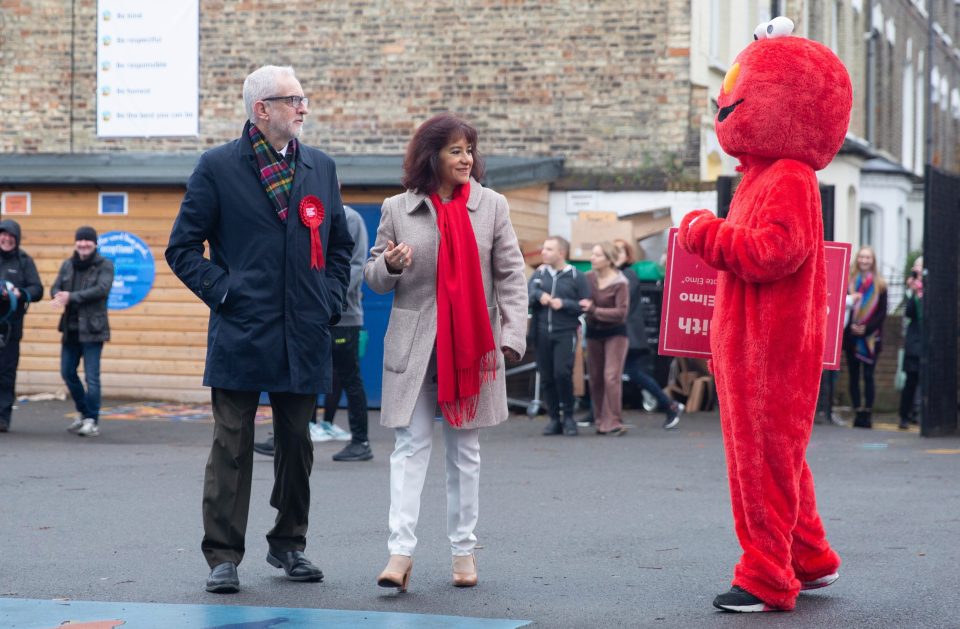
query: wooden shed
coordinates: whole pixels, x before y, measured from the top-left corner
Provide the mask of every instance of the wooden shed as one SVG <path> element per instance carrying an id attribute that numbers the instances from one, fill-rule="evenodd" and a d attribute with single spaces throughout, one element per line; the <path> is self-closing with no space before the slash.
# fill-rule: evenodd
<path id="1" fill-rule="evenodd" d="M 172 273 L 162 256 L 189 177 L 200 154 L 138 154 L 117 152 L 104 154 L 0 155 L 0 180 L 4 217 L 19 221 L 22 231 L 21 248 L 34 257 L 45 288 L 44 301 L 32 304 L 26 317 L 17 382 L 17 394 L 66 390 L 59 373 L 60 334 L 57 330 L 60 313 L 49 305 L 49 291 L 62 261 L 72 254 L 75 229 L 81 225 L 91 225 L 101 234 L 111 231 L 131 232 L 147 244 L 155 260 L 155 279 L 144 301 L 124 310 L 110 310 L 112 340 L 105 345 L 101 366 L 102 388 L 105 397 L 193 402 L 209 400 L 209 391 L 202 386 L 208 310 Z M 550 158 L 489 157 L 487 184 L 508 196 L 514 226 L 522 241 L 541 241 L 547 235 L 549 184 L 560 176 L 563 160 Z M 346 204 L 378 205 L 387 197 L 400 192 L 401 156 L 355 156 L 336 158 Z M 126 193 L 126 214 L 102 214 L 101 193 Z M 382 342 L 372 334 L 370 344 Z"/>

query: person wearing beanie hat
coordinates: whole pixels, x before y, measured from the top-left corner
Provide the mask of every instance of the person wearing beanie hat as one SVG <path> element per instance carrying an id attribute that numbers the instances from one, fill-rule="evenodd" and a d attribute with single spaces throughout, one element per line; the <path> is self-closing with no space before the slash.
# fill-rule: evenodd
<path id="1" fill-rule="evenodd" d="M 1 220 L 0 225 L 0 433 L 9 432 L 13 404 L 15 400 L 15 387 L 23 328 L 23 317 L 30 303 L 42 299 L 43 286 L 33 259 L 19 247 L 21 238 L 21 229 L 18 223 L 12 220 Z"/>
<path id="2" fill-rule="evenodd" d="M 75 232 L 75 249 L 73 255 L 63 262 L 51 290 L 52 306 L 63 310 L 58 329 L 62 332 L 61 375 L 71 394 L 78 414 L 67 430 L 80 436 L 99 436 L 100 386 L 100 359 L 104 343 L 111 338 L 107 310 L 107 301 L 114 277 L 114 266 L 112 261 L 97 253 L 97 231 L 91 226 L 81 226 Z M 84 364 L 86 387 L 80 381 L 77 371 L 81 357 Z"/>
<path id="3" fill-rule="evenodd" d="M 98 239 L 96 230 L 90 226 L 81 226 L 76 230 L 75 239 L 77 241 L 90 241 L 97 245 Z"/>

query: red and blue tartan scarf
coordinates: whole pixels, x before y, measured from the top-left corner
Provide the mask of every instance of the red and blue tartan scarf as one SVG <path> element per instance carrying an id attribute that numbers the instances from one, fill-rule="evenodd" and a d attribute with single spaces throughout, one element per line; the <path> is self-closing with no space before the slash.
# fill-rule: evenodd
<path id="1" fill-rule="evenodd" d="M 256 157 L 258 171 L 261 183 L 267 195 L 270 199 L 281 221 L 285 222 L 287 218 L 289 199 L 293 183 L 298 145 L 297 141 L 294 137 L 287 147 L 286 158 L 282 157 L 267 141 L 265 137 L 255 124 L 249 124 L 248 134 Z"/>
<path id="2" fill-rule="evenodd" d="M 858 273 L 854 279 L 851 288 L 852 292 L 861 294 L 861 298 L 853 314 L 852 323 L 863 325 L 874 316 L 879 304 L 879 297 L 880 293 L 874 281 L 873 273 L 863 274 Z M 862 362 L 869 364 L 875 364 L 877 351 L 877 344 L 880 338 L 880 330 L 878 329 L 861 337 L 855 337 L 856 341 L 855 356 Z"/>

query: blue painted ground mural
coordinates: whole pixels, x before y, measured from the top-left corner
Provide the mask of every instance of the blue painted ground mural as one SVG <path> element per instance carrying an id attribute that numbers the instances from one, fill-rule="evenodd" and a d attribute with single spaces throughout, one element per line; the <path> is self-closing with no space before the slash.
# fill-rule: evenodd
<path id="1" fill-rule="evenodd" d="M 57 629 L 63 627 L 78 629 L 299 629 L 322 627 L 332 629 L 360 627 L 365 629 L 512 629 L 528 625 L 529 621 L 399 613 L 293 608 L 273 608 L 219 605 L 189 605 L 22 599 L 0 598 L 0 624 L 6 629 Z"/>

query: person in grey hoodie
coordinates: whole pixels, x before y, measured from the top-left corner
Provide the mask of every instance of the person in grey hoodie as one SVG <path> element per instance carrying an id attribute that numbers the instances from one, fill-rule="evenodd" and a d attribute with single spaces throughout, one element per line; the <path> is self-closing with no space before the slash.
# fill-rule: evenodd
<path id="1" fill-rule="evenodd" d="M 332 389 L 325 395 L 324 424 L 332 426 L 342 392 L 346 391 L 351 442 L 332 457 L 334 461 L 365 461 L 373 458 L 368 439 L 368 418 L 367 399 L 360 371 L 359 354 L 359 340 L 364 321 L 362 303 L 363 268 L 368 254 L 368 235 L 362 216 L 350 206 L 344 206 L 348 230 L 354 241 L 350 265 L 350 280 L 340 321 L 331 329 L 333 340 L 332 358 L 333 368 Z"/>
<path id="2" fill-rule="evenodd" d="M 316 416 L 310 425 L 311 439 L 316 442 L 334 440 L 340 440 L 340 432 L 349 436 L 350 443 L 332 457 L 334 461 L 367 461 L 373 458 L 368 439 L 368 413 L 367 400 L 359 364 L 359 340 L 364 321 L 362 303 L 363 266 L 367 259 L 368 245 L 368 234 L 361 215 L 351 207 L 344 205 L 348 230 L 354 242 L 350 264 L 350 279 L 340 321 L 331 327 L 332 343 L 332 381 L 331 390 L 325 394 L 323 422 L 317 423 Z M 347 397 L 350 433 L 334 427 L 333 421 L 341 395 L 345 390 Z M 254 451 L 265 456 L 274 456 L 274 437 L 268 437 L 265 441 L 254 443 Z"/>
<path id="3" fill-rule="evenodd" d="M 23 318 L 29 304 L 41 300 L 43 293 L 43 287 L 33 259 L 19 247 L 21 236 L 21 229 L 18 223 L 12 220 L 2 220 L 0 224 L 0 433 L 8 433 L 15 394 L 15 387 L 20 351 L 20 343 L 23 333 Z"/>

